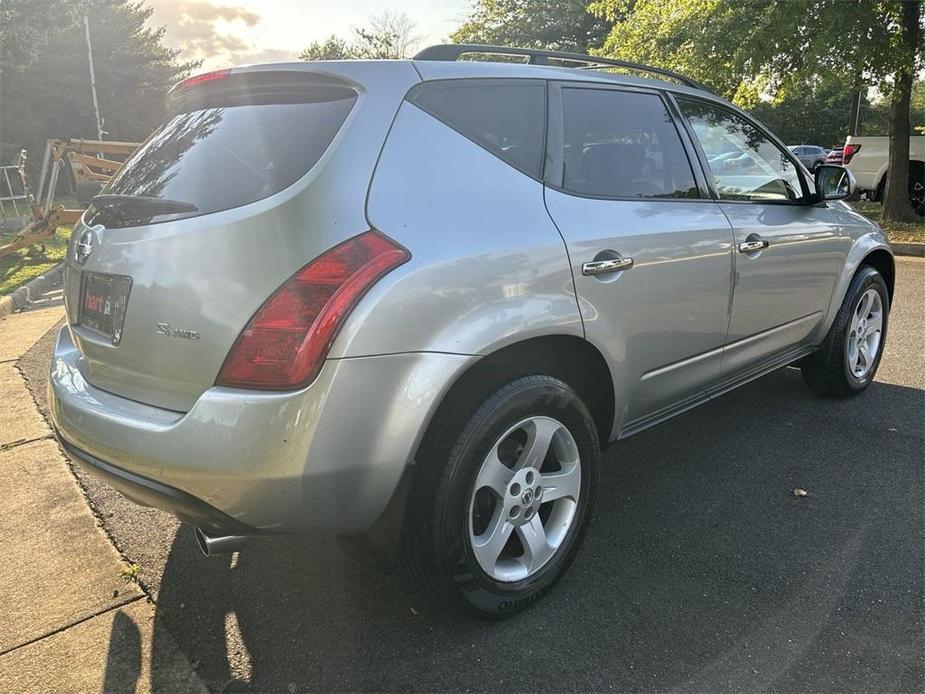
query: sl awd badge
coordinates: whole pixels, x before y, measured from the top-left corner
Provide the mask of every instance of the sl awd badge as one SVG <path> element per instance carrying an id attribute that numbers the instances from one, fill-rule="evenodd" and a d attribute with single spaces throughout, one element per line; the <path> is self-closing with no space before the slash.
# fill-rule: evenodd
<path id="1" fill-rule="evenodd" d="M 156 322 L 157 327 L 156 334 L 164 336 L 185 339 L 196 341 L 200 339 L 200 333 L 196 330 L 173 328 L 167 323 L 161 322 Z"/>

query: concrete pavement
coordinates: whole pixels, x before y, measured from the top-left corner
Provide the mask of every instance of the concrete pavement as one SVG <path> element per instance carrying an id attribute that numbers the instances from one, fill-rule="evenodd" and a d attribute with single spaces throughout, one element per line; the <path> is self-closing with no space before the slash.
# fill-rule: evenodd
<path id="1" fill-rule="evenodd" d="M 154 607 L 137 584 L 122 577 L 123 560 L 95 518 L 41 415 L 17 366 L 17 360 L 64 317 L 60 303 L 44 301 L 44 308 L 0 318 L 0 393 L 4 402 L 0 415 L 0 541 L 4 556 L 0 564 L 0 691 L 25 692 L 150 691 L 150 655 L 154 625 Z M 168 643 L 159 648 L 159 685 L 172 691 L 206 691 L 180 650 Z"/>

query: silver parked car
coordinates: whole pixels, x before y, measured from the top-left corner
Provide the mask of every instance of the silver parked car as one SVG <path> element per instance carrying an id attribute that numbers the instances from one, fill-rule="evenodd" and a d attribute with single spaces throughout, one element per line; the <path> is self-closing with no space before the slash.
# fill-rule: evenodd
<path id="1" fill-rule="evenodd" d="M 845 169 L 823 165 L 811 179 L 785 146 L 753 119 L 692 81 L 666 71 L 585 56 L 493 47 L 441 46 L 406 61 L 360 61 L 259 65 L 202 74 L 178 84 L 169 95 L 172 114 L 113 179 L 73 230 L 65 273 L 68 323 L 59 334 L 51 366 L 51 415 L 64 448 L 137 502 L 162 508 L 195 526 L 204 553 L 235 551 L 248 537 L 322 527 L 347 538 L 353 551 L 378 561 L 398 559 L 444 600 L 479 616 L 511 615 L 544 595 L 573 559 L 591 514 L 604 448 L 782 366 L 798 365 L 813 391 L 837 397 L 860 393 L 871 383 L 883 352 L 894 280 L 893 257 L 883 231 L 842 202 L 854 185 Z M 460 59 L 471 53 L 522 55 L 524 64 Z M 622 69 L 622 74 L 562 67 L 581 63 Z"/>
<path id="2" fill-rule="evenodd" d="M 788 147 L 801 163 L 810 171 L 814 172 L 818 166 L 825 164 L 828 153 L 828 150 L 816 145 L 798 145 Z"/>

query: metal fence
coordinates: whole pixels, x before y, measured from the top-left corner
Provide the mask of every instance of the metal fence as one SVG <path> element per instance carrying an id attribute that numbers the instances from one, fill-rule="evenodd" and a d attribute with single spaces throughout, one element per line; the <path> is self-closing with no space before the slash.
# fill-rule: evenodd
<path id="1" fill-rule="evenodd" d="M 0 224 L 4 229 L 9 228 L 17 229 L 23 225 L 26 219 L 31 217 L 31 211 L 29 201 L 29 193 L 25 170 L 26 158 L 26 150 L 21 150 L 16 164 L 0 166 Z"/>

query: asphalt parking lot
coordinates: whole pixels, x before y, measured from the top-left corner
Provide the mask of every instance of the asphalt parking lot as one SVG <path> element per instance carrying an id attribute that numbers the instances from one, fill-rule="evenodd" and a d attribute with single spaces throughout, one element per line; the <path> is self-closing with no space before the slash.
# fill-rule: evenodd
<path id="1" fill-rule="evenodd" d="M 845 402 L 812 398 L 795 369 L 784 369 L 608 450 L 596 515 L 575 565 L 550 596 L 523 615 L 501 623 L 475 622 L 442 612 L 399 576 L 380 576 L 343 556 L 329 537 L 257 542 L 234 559 L 200 557 L 191 530 L 161 512 L 134 507 L 101 483 L 80 476 L 88 498 L 119 550 L 141 566 L 141 582 L 158 599 L 151 688 L 168 681 L 159 657 L 157 633 L 171 634 L 212 690 L 237 691 L 511 691 L 609 691 L 922 691 L 925 687 L 925 260 L 901 259 L 887 349 L 876 383 L 862 396 Z M 19 363 L 41 407 L 53 330 Z M 809 497 L 793 496 L 795 486 L 809 491 Z"/>

